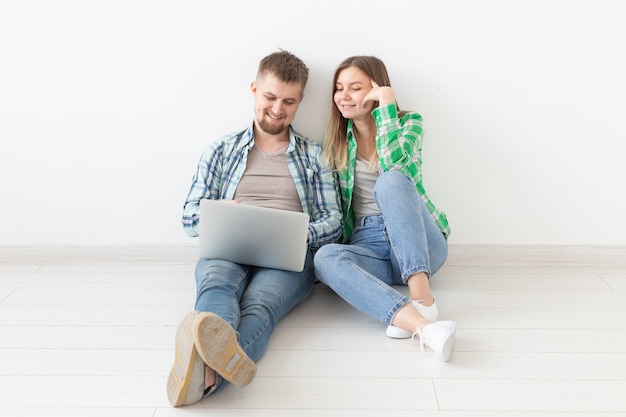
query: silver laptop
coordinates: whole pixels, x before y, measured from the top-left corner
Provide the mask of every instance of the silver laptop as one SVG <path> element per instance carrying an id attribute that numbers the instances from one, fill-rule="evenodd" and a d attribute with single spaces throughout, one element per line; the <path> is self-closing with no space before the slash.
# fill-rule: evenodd
<path id="1" fill-rule="evenodd" d="M 199 257 L 210 259 L 221 259 L 237 263 L 299 272 L 303 270 L 308 246 L 307 240 L 309 217 L 306 213 L 274 209 L 203 198 L 200 202 L 199 241 Z"/>

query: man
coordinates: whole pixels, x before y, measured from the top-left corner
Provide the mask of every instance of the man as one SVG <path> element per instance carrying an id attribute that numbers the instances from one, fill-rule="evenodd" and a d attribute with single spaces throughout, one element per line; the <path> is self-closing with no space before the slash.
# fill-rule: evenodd
<path id="1" fill-rule="evenodd" d="M 201 157 L 183 211 L 183 228 L 191 236 L 198 236 L 199 204 L 202 198 L 227 200 L 267 207 L 303 212 L 309 215 L 308 241 L 309 247 L 303 272 L 295 272 L 248 266 L 217 259 L 198 259 L 195 272 L 197 289 L 195 310 L 184 317 L 177 331 L 175 361 L 168 379 L 167 388 L 169 401 L 173 406 L 188 405 L 217 392 L 229 382 L 242 387 L 249 384 L 256 374 L 256 363 L 265 353 L 269 337 L 278 321 L 310 294 L 314 283 L 313 252 L 321 246 L 338 240 L 342 229 L 342 218 L 335 175 L 322 161 L 322 148 L 295 132 L 291 125 L 299 105 L 303 98 L 309 70 L 299 58 L 286 51 L 280 50 L 260 60 L 256 80 L 250 85 L 255 104 L 253 124 L 246 129 L 223 137 L 208 146 Z"/>

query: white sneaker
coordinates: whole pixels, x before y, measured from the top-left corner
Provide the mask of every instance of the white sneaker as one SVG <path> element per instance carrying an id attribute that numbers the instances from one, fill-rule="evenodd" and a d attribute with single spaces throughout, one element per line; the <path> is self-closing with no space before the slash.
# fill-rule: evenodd
<path id="1" fill-rule="evenodd" d="M 420 301 L 412 300 L 412 304 L 418 311 L 418 312 L 428 320 L 434 322 L 438 319 L 438 312 L 435 301 L 431 306 L 427 307 L 420 303 Z M 402 339 L 410 338 L 413 336 L 413 332 L 405 330 L 399 327 L 391 325 L 388 326 L 386 330 L 386 335 L 391 338 Z"/>
<path id="2" fill-rule="evenodd" d="M 427 325 L 422 329 L 417 328 L 412 339 L 417 335 L 420 339 L 420 345 L 422 352 L 431 353 L 438 359 L 442 361 L 448 361 L 451 356 L 455 338 L 456 323 L 453 321 L 439 321 Z"/>

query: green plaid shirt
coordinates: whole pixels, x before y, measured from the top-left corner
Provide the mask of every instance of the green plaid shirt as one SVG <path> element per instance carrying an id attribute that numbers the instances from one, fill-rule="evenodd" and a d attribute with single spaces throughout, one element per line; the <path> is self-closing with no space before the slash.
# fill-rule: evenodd
<path id="1" fill-rule="evenodd" d="M 423 186 L 421 169 L 422 161 L 422 143 L 423 137 L 422 116 L 414 112 L 408 112 L 400 119 L 398 115 L 398 109 L 394 103 L 374 109 L 372 113 L 377 126 L 376 141 L 379 158 L 379 172 L 397 170 L 412 178 L 418 192 L 436 223 L 446 238 L 450 235 L 450 228 L 445 214 L 436 207 L 429 199 Z M 352 128 L 352 121 L 349 119 L 347 128 L 348 152 L 348 163 L 344 171 L 337 172 L 341 190 L 344 225 L 343 241 L 348 242 L 353 233 L 355 218 L 352 204 L 352 199 L 354 184 L 354 175 L 357 147 Z"/>

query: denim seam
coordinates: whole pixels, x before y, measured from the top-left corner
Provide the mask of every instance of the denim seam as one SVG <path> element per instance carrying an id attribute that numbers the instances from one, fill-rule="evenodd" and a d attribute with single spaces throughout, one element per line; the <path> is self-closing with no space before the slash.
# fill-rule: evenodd
<path id="1" fill-rule="evenodd" d="M 425 265 L 417 265 L 419 266 L 414 267 L 402 272 L 402 281 L 406 284 L 407 281 L 409 277 L 417 273 L 424 272 L 430 277 L 430 273 L 429 268 Z"/>
<path id="2" fill-rule="evenodd" d="M 266 320 L 263 324 L 263 326 L 254 336 L 245 347 L 244 350 L 247 350 L 248 347 L 254 344 L 270 325 L 270 321 Z M 292 294 L 299 292 L 297 291 L 308 281 L 302 280 L 300 286 L 294 288 L 289 294 L 285 294 L 279 301 L 278 305 L 282 306 L 284 304 L 285 300 L 290 299 Z M 277 308 L 277 304 L 269 308 L 270 316 L 275 316 L 280 309 Z M 299 304 L 306 299 L 310 294 L 310 290 L 301 301 L 297 302 Z"/>
<path id="3" fill-rule="evenodd" d="M 391 325 L 392 324 L 396 314 L 406 305 L 410 303 L 410 301 L 407 296 L 404 298 L 408 299 L 405 302 L 401 303 L 397 303 L 394 307 L 389 313 L 385 321 L 385 324 Z"/>
<path id="4" fill-rule="evenodd" d="M 235 281 L 234 281 L 237 285 L 233 286 L 234 292 L 233 290 L 234 295 L 233 299 L 236 300 L 238 299 L 237 295 L 245 278 L 248 274 L 250 272 L 248 268 L 239 275 Z M 199 286 L 197 286 L 196 299 L 196 304 L 200 298 L 200 296 L 206 289 L 201 292 Z M 238 323 L 230 323 L 235 328 L 237 327 Z M 233 308 L 233 312 L 234 310 L 237 314 L 237 308 Z M 240 315 L 236 314 L 234 315 L 237 317 Z M 206 275 L 203 276 L 206 277 Z"/>
<path id="5" fill-rule="evenodd" d="M 397 300 L 393 307 L 388 312 L 383 322 L 386 324 L 390 324 L 396 314 L 403 306 L 411 301 L 410 298 L 403 295 L 391 286 L 373 276 L 363 269 L 357 264 L 353 262 L 349 257 L 345 256 L 345 251 L 341 248 L 339 252 L 342 258 L 354 268 L 358 272 L 369 279 L 373 283 Z"/>

